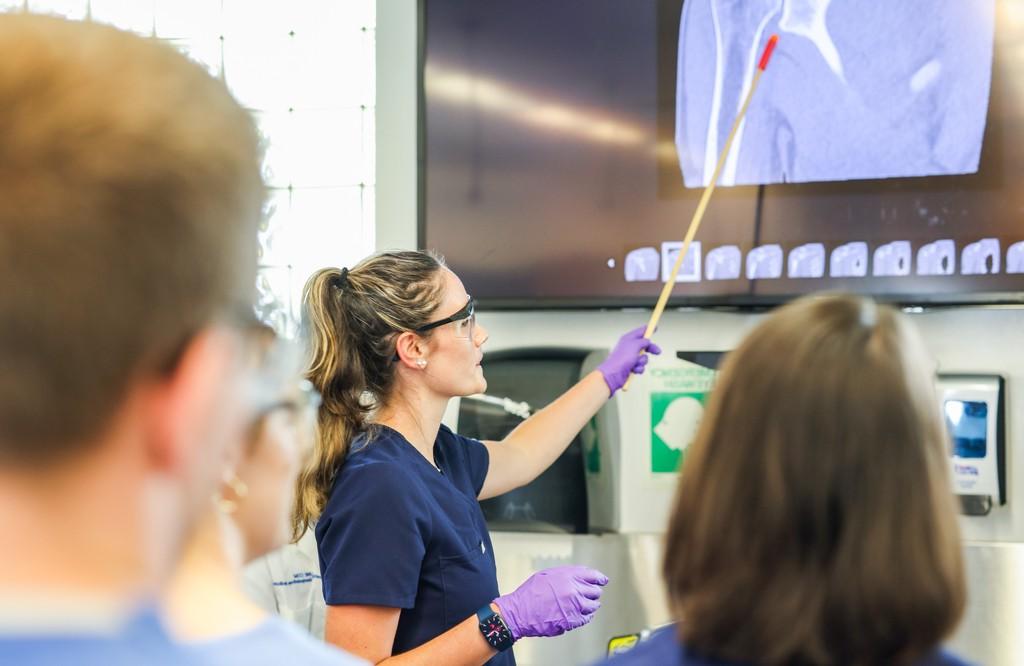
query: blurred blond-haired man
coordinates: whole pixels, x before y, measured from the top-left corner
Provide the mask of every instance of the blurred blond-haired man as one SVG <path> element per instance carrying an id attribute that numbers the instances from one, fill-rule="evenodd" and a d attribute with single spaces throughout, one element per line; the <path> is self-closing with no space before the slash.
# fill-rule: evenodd
<path id="1" fill-rule="evenodd" d="M 240 440 L 249 414 L 238 364 L 243 340 L 236 323 L 250 302 L 256 263 L 256 231 L 263 200 L 258 135 L 251 120 L 218 81 L 169 46 L 93 23 L 11 12 L 0 18 L 0 417 L 0 661 L 18 663 L 181 663 L 153 613 L 139 612 L 167 574 L 190 527 L 219 482 L 224 447 Z"/>

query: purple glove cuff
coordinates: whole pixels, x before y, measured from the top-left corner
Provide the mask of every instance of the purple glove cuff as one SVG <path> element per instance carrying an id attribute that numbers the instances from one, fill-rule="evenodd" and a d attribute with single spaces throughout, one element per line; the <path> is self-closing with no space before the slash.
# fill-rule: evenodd
<path id="1" fill-rule="evenodd" d="M 498 613 L 512 637 L 514 641 L 518 641 L 522 636 L 522 631 L 514 618 L 514 614 L 505 609 L 511 606 L 507 597 L 497 597 L 492 603 L 498 606 L 499 610 Z"/>

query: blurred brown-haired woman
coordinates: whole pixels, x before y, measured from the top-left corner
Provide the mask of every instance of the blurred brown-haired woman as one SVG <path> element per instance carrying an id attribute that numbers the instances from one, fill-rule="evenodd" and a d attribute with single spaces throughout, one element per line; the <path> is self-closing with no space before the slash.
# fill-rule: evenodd
<path id="1" fill-rule="evenodd" d="M 619 664 L 724 664 L 805 665 L 962 664 L 936 647 L 957 625 L 966 603 L 960 539 L 948 475 L 947 440 L 933 386 L 933 367 L 913 326 L 894 310 L 857 297 L 832 295 L 798 300 L 768 317 L 726 360 L 697 437 L 687 457 L 667 534 L 664 573 L 671 605 L 679 624 L 612 662 Z"/>

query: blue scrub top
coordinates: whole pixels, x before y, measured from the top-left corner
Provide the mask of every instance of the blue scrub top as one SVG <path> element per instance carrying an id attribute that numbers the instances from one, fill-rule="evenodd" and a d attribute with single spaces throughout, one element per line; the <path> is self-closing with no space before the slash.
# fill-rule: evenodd
<path id="1" fill-rule="evenodd" d="M 325 600 L 328 605 L 357 604 L 402 608 L 393 648 L 396 655 L 420 646 L 465 620 L 498 596 L 495 561 L 487 526 L 477 499 L 489 467 L 489 453 L 481 442 L 456 435 L 442 424 L 434 444 L 434 457 L 441 471 L 436 470 L 400 433 L 385 426 L 374 426 L 372 434 L 356 437 L 315 529 Z M 492 658 L 487 664 L 515 666 L 511 649 Z"/>
<path id="2" fill-rule="evenodd" d="M 183 647 L 189 657 L 180 663 L 218 665 L 239 664 L 276 666 L 282 664 L 300 664 L 304 666 L 367 666 L 367 662 L 325 644 L 290 622 L 276 616 L 271 616 L 258 626 L 248 631 L 221 638 L 190 643 Z"/>
<path id="3" fill-rule="evenodd" d="M 679 640 L 676 624 L 657 631 L 648 639 L 627 652 L 616 655 L 601 663 L 610 666 L 751 666 L 750 664 L 712 659 L 698 656 L 689 651 Z M 947 652 L 939 650 L 925 658 L 916 662 L 914 666 L 970 666 L 968 663 Z"/>
<path id="4" fill-rule="evenodd" d="M 169 637 L 156 613 L 150 609 L 132 618 L 121 628 L 109 633 L 82 633 L 78 632 L 58 633 L 35 632 L 17 633 L 9 632 L 0 626 L 0 664 L 16 664 L 20 666 L 50 666 L 54 664 L 74 664 L 84 666 L 136 666 L 143 664 L 158 666 L 178 666 L 182 664 L 212 663 L 194 660 Z"/>

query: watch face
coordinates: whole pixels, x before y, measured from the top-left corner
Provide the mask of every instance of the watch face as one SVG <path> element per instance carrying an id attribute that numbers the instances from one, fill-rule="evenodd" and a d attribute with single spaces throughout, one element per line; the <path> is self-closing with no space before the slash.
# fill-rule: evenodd
<path id="1" fill-rule="evenodd" d="M 498 616 L 494 614 L 480 622 L 480 628 L 485 638 L 491 646 L 498 648 L 503 647 L 510 643 L 512 639 L 510 632 Z"/>

